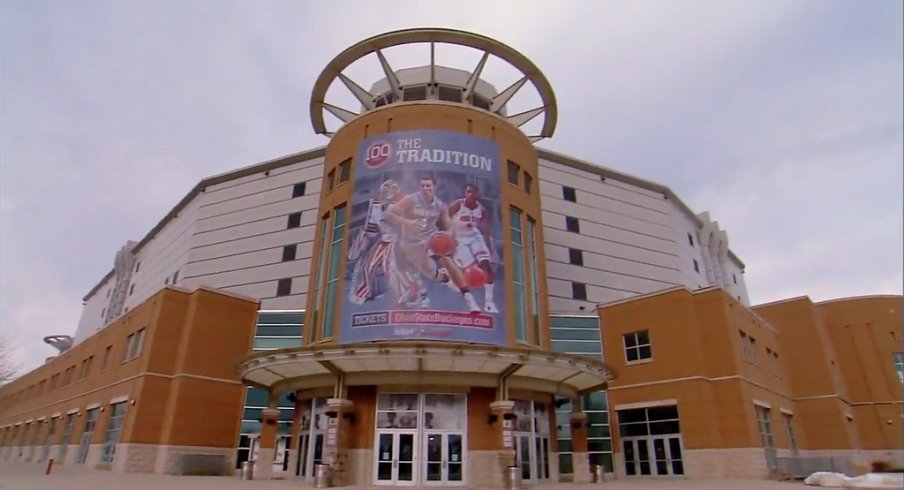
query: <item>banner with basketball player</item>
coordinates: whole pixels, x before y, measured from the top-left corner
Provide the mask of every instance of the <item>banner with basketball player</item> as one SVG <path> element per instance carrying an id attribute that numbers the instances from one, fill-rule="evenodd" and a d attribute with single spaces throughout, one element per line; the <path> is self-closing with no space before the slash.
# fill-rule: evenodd
<path id="1" fill-rule="evenodd" d="M 349 219 L 350 242 L 340 332 L 340 342 L 419 339 L 470 342 L 503 345 L 507 343 L 504 306 L 505 296 L 500 191 L 503 174 L 498 145 L 490 140 L 456 132 L 429 130 L 419 130 L 385 134 L 362 141 L 355 159 L 354 188 Z"/>

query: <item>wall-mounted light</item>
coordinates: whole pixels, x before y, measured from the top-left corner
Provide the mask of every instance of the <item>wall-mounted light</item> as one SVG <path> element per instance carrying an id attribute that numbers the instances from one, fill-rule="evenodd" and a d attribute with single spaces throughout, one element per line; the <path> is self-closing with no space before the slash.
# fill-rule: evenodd
<path id="1" fill-rule="evenodd" d="M 517 415 L 513 413 L 507 413 L 503 414 L 503 419 L 506 420 L 512 420 L 517 418 Z"/>
<path id="2" fill-rule="evenodd" d="M 351 412 L 347 412 L 343 414 L 343 418 L 349 421 L 350 424 L 354 424 L 356 420 L 356 416 L 355 413 Z"/>
<path id="3" fill-rule="evenodd" d="M 498 419 L 498 415 L 495 414 L 491 414 L 487 416 L 487 423 L 491 425 L 495 423 Z"/>
<path id="4" fill-rule="evenodd" d="M 328 418 L 336 418 L 338 414 L 338 412 L 334 410 L 328 410 L 330 411 L 326 411 L 325 414 Z"/>

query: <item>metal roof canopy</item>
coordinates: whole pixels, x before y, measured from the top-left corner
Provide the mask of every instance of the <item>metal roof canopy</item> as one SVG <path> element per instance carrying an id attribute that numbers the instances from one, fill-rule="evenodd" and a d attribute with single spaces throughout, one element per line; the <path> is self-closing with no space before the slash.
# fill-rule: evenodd
<path id="1" fill-rule="evenodd" d="M 553 136 L 557 120 L 557 104 L 551 85 L 536 65 L 518 51 L 492 38 L 460 30 L 441 28 L 412 28 L 384 33 L 361 41 L 341 52 L 329 62 L 314 84 L 309 108 L 312 127 L 316 133 L 331 136 L 335 133 L 329 130 L 324 119 L 324 111 L 329 112 L 346 124 L 362 114 L 326 102 L 327 91 L 338 78 L 363 106 L 366 112 L 376 108 L 376 101 L 380 94 L 373 94 L 343 74 L 344 70 L 358 60 L 372 54 L 376 55 L 396 100 L 401 100 L 403 87 L 395 71 L 389 64 L 382 51 L 392 47 L 411 44 L 430 44 L 430 72 L 434 73 L 436 65 L 435 44 L 451 44 L 475 49 L 483 53 L 480 61 L 471 73 L 466 86 L 462 87 L 465 100 L 473 90 L 490 55 L 506 62 L 522 74 L 521 78 L 495 96 L 491 102 L 490 113 L 500 116 L 500 111 L 528 81 L 536 89 L 541 101 L 541 106 L 513 115 L 502 118 L 519 128 L 539 115 L 545 115 L 540 134 L 527 136 L 533 142 Z"/>
<path id="2" fill-rule="evenodd" d="M 592 358 L 523 347 L 504 347 L 440 341 L 387 341 L 338 345 L 326 344 L 279 350 L 256 352 L 238 366 L 243 382 L 276 393 L 298 390 L 335 386 L 340 376 L 344 385 L 366 385 L 423 383 L 468 386 L 498 387 L 502 378 L 508 388 L 525 389 L 576 398 L 581 395 L 603 389 L 618 375 L 609 365 Z"/>

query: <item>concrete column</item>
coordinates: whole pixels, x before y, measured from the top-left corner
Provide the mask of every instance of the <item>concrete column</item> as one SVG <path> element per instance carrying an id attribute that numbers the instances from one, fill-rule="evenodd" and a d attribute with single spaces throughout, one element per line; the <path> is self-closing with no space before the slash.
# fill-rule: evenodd
<path id="1" fill-rule="evenodd" d="M 505 488 L 506 476 L 507 467 L 516 465 L 515 443 L 513 434 L 515 426 L 514 401 L 510 400 L 498 400 L 490 403 L 491 417 L 495 416 L 496 420 L 491 426 L 499 443 L 497 454 L 498 479 L 494 478 L 492 482 L 496 488 Z"/>
<path id="2" fill-rule="evenodd" d="M 353 402 L 347 399 L 337 398 L 329 398 L 327 402 L 327 429 L 324 443 L 323 463 L 331 466 L 332 474 L 332 486 L 342 486 L 349 485 L 351 476 L 348 472 L 347 450 L 350 432 L 353 428 Z"/>
<path id="3" fill-rule="evenodd" d="M 271 406 L 263 410 L 261 432 L 259 440 L 259 448 L 257 458 L 254 465 L 254 479 L 270 479 L 273 474 L 273 462 L 275 457 L 276 443 L 278 432 L 279 410 L 275 406 L 275 402 L 267 404 Z"/>
<path id="4" fill-rule="evenodd" d="M 583 412 L 573 412 L 569 414 L 569 418 L 571 433 L 573 477 L 573 482 L 577 484 L 580 483 L 590 483 L 592 479 L 589 460 L 587 438 L 587 414 Z"/>

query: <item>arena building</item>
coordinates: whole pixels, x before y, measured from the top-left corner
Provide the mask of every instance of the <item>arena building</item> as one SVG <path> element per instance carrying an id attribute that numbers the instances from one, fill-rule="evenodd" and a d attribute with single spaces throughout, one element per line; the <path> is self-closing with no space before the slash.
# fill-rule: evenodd
<path id="1" fill-rule="evenodd" d="M 201 180 L 142 240 L 122 245 L 111 269 L 84 298 L 84 312 L 72 338 L 49 338 L 61 353 L 0 390 L 0 460 L 78 464 L 114 471 L 228 475 L 246 461 L 254 461 L 256 478 L 312 478 L 317 465 L 329 465 L 334 485 L 465 485 L 482 488 L 503 487 L 507 468 L 515 466 L 524 482 L 589 481 L 595 464 L 616 476 L 795 476 L 820 469 L 857 470 L 873 459 L 904 460 L 902 430 L 901 296 L 856 298 L 814 304 L 806 297 L 751 307 L 741 261 L 729 248 L 727 234 L 706 212 L 694 213 L 666 186 L 533 146 L 555 132 L 557 107 L 551 86 L 537 67 L 515 49 L 483 36 L 447 29 L 413 29 L 378 35 L 348 48 L 332 60 L 315 83 L 310 105 L 314 130 L 331 138 L 328 145 Z M 474 49 L 481 55 L 476 67 L 456 68 L 437 64 L 434 47 L 445 44 Z M 424 44 L 429 64 L 393 69 L 384 53 L 408 44 Z M 490 58 L 506 62 L 522 76 L 501 91 L 481 76 Z M 376 57 L 383 76 L 366 89 L 343 72 L 364 57 Z M 352 111 L 326 99 L 333 86 L 347 88 L 361 108 Z M 511 100 L 532 89 L 539 105 L 510 115 Z"/>

